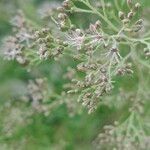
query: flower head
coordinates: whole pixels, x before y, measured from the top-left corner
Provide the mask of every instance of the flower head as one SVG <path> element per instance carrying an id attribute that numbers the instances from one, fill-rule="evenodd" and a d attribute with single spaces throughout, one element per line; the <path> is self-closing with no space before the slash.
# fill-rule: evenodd
<path id="1" fill-rule="evenodd" d="M 75 31 L 71 31 L 71 32 L 67 37 L 67 42 L 69 45 L 77 48 L 77 50 L 80 50 L 81 49 L 84 42 L 85 36 L 80 29 L 76 29 Z"/>

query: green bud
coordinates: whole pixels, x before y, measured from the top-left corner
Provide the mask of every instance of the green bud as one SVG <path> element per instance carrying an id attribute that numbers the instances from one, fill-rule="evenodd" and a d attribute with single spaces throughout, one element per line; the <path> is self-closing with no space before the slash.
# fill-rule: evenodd
<path id="1" fill-rule="evenodd" d="M 72 9 L 70 8 L 74 5 L 73 4 L 70 0 L 65 0 L 62 5 L 64 5 L 62 6 L 66 9 Z"/>
<path id="2" fill-rule="evenodd" d="M 125 18 L 125 14 L 121 11 L 120 10 L 118 15 L 121 20 L 123 20 Z"/>
<path id="3" fill-rule="evenodd" d="M 141 6 L 141 4 L 140 3 L 136 3 L 135 6 L 135 10 L 138 10 Z"/>
<path id="4" fill-rule="evenodd" d="M 127 16 L 129 18 L 127 19 L 132 19 L 132 18 L 134 14 L 132 11 L 130 12 L 129 12 Z"/>
<path id="5" fill-rule="evenodd" d="M 59 12 L 58 17 L 60 20 L 65 20 L 67 17 L 68 16 L 64 13 L 60 13 Z"/>
<path id="6" fill-rule="evenodd" d="M 95 24 L 96 28 L 100 28 L 101 27 L 101 23 L 98 19 Z"/>
<path id="7" fill-rule="evenodd" d="M 132 0 L 127 0 L 127 4 L 130 8 L 132 5 Z"/>

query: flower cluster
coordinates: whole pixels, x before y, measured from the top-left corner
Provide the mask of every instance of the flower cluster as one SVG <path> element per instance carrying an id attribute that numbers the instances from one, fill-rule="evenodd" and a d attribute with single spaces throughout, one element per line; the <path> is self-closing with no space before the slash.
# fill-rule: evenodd
<path id="1" fill-rule="evenodd" d="M 145 136 L 143 132 L 143 129 L 140 129 L 139 125 L 137 128 L 133 125 L 135 120 L 137 119 L 135 115 L 136 114 L 132 114 L 124 123 L 119 125 L 119 123 L 117 122 L 115 122 L 115 125 L 108 125 L 104 126 L 104 133 L 100 133 L 96 139 L 93 143 L 97 148 L 101 150 L 106 148 L 107 149 L 125 150 L 128 149 L 137 150 L 141 150 L 148 149 L 147 145 L 144 144 L 144 142 L 146 142 L 144 138 Z M 138 142 L 140 141 L 141 143 Z"/>
<path id="2" fill-rule="evenodd" d="M 11 25 L 12 23 L 14 35 L 12 36 L 7 37 L 4 41 L 3 48 L 4 53 L 4 57 L 9 60 L 16 60 L 18 63 L 23 64 L 23 65 L 28 63 L 28 61 L 26 57 L 24 52 L 26 48 L 28 48 L 30 46 L 30 42 L 33 38 L 32 30 L 29 25 L 26 21 L 24 16 L 21 10 L 20 12 L 19 10 L 18 15 L 16 15 L 11 21 Z"/>
<path id="3" fill-rule="evenodd" d="M 48 111 L 48 114 L 50 110 L 49 109 L 49 105 L 45 105 L 45 104 L 47 101 L 49 97 L 48 89 L 49 91 L 46 79 L 38 78 L 34 81 L 35 80 L 30 80 L 27 86 L 27 92 L 22 98 L 23 101 L 30 103 L 33 113 L 36 112 L 40 113 L 44 113 L 46 115 Z"/>
<path id="4" fill-rule="evenodd" d="M 93 143 L 97 149 L 110 149 L 110 148 L 118 150 L 124 150 L 128 149 L 137 150 L 142 150 L 149 149 L 149 145 L 147 143 L 146 145 L 147 141 L 146 139 L 148 138 L 144 130 L 145 126 L 141 121 L 142 120 L 141 117 L 140 112 L 141 114 L 141 108 L 143 108 L 143 106 L 138 102 L 134 103 L 134 105 L 130 110 L 130 114 L 124 122 L 120 123 L 115 121 L 114 124 L 115 125 L 105 125 L 104 128 L 104 132 L 99 134 L 97 138 L 93 141 Z"/>
<path id="5" fill-rule="evenodd" d="M 61 55 L 63 51 L 66 46 L 66 43 L 61 40 L 58 38 L 54 38 L 54 37 L 51 32 L 48 28 L 44 28 L 40 31 L 36 31 L 34 35 L 34 40 L 35 40 L 32 46 L 32 47 L 36 47 L 38 50 L 37 54 L 39 55 L 40 59 L 47 59 L 60 56 Z"/>
<path id="6" fill-rule="evenodd" d="M 108 106 L 107 99 L 113 92 L 115 86 L 115 82 L 119 81 L 115 78 L 123 78 L 122 76 L 130 75 L 129 78 L 134 75 L 134 71 L 139 73 L 137 95 L 140 93 L 147 95 L 148 91 L 141 90 L 141 84 L 144 89 L 143 75 L 146 68 L 150 68 L 149 63 L 138 53 L 139 45 L 141 46 L 140 49 L 144 49 L 144 53 L 147 59 L 150 55 L 150 38 L 141 34 L 144 27 L 144 20 L 138 17 L 138 13 L 141 12 L 139 3 L 133 3 L 132 0 L 127 0 L 127 4 L 126 4 L 128 12 L 122 11 L 120 3 L 116 5 L 118 12 L 113 11 L 112 3 L 105 4 L 104 1 L 76 0 L 66 0 L 56 9 L 58 10 L 52 8 L 52 11 L 56 11 L 57 17 L 50 12 L 46 13 L 46 17 L 49 16 L 58 29 L 56 33 L 47 25 L 45 28 L 36 28 L 34 32 L 29 27 L 22 13 L 15 17 L 11 22 L 14 27 L 14 31 L 15 35 L 7 39 L 3 48 L 5 57 L 10 60 L 14 59 L 23 64 L 31 64 L 27 62 L 34 62 L 32 58 L 36 58 L 36 61 L 50 60 L 51 57 L 61 61 L 60 56 L 69 57 L 76 61 L 73 69 L 70 67 L 64 77 L 67 82 L 64 86 L 64 92 L 63 90 L 59 96 L 56 91 L 56 95 L 51 95 L 46 85 L 46 81 L 42 79 L 37 79 L 34 81 L 30 81 L 28 87 L 28 93 L 27 97 L 30 101 L 33 108 L 39 112 L 43 112 L 47 115 L 51 109 L 65 102 L 71 116 L 81 111 L 80 103 L 87 108 L 89 114 L 93 112 L 98 108 L 100 104 L 104 104 Z M 132 106 L 129 111 L 128 117 L 119 123 L 112 125 L 104 126 L 104 133 L 100 134 L 94 143 L 100 149 L 112 149 L 116 150 L 135 149 L 146 149 L 143 144 L 144 138 L 147 138 L 144 128 L 140 123 L 142 119 L 143 108 L 144 102 L 141 102 L 141 96 L 137 101 L 137 96 L 131 94 L 128 98 L 132 97 L 133 102 L 130 102 Z M 77 13 L 86 13 L 92 15 L 89 19 L 91 23 L 87 24 L 81 28 L 79 28 L 80 24 L 74 23 L 72 16 Z M 117 102 L 110 97 L 112 103 L 116 104 Z M 81 7 L 77 5 L 79 1 Z M 66 66 L 71 66 L 69 62 Z M 121 97 L 126 97 L 126 95 Z"/>

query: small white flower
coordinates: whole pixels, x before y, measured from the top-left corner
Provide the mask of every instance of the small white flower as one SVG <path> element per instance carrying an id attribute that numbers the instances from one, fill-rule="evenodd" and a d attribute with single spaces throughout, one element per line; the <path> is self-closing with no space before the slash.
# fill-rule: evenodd
<path id="1" fill-rule="evenodd" d="M 71 32 L 70 35 L 67 35 L 67 42 L 69 45 L 77 48 L 77 50 L 80 50 L 81 49 L 84 42 L 85 36 L 81 31 L 80 29 L 76 29 L 76 30 Z"/>

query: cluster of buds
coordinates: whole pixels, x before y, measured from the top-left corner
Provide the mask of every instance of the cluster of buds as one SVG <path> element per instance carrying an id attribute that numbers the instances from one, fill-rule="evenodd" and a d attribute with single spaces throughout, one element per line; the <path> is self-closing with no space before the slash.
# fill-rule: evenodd
<path id="1" fill-rule="evenodd" d="M 136 3 L 134 6 L 133 1 L 134 0 L 127 0 L 127 3 L 128 7 L 134 9 L 132 10 L 137 10 L 141 7 L 140 3 Z"/>
<path id="2" fill-rule="evenodd" d="M 71 93 L 77 93 L 79 94 L 78 101 L 83 103 L 81 104 L 84 106 L 88 109 L 88 113 L 90 114 L 90 113 L 94 112 L 99 105 L 101 97 L 102 97 L 105 95 L 110 93 L 112 89 L 113 88 L 111 83 L 109 82 L 108 77 L 106 74 L 107 73 L 105 69 L 103 68 L 102 67 L 99 71 L 98 66 L 97 66 L 93 64 L 81 64 L 78 66 L 78 70 L 86 73 L 85 78 L 81 80 L 75 79 L 77 78 L 72 79 L 72 84 L 70 87 L 73 89 L 67 92 L 70 94 Z"/>
<path id="3" fill-rule="evenodd" d="M 62 4 L 62 7 L 67 10 L 70 10 L 74 5 L 73 1 L 71 0 L 64 0 Z"/>
<path id="4" fill-rule="evenodd" d="M 114 147 L 114 149 L 116 148 L 117 150 L 117 147 L 115 147 L 118 142 L 119 144 L 119 140 L 121 139 L 116 140 L 113 136 L 115 131 L 115 127 L 112 125 L 105 125 L 104 128 L 104 132 L 99 134 L 95 140 L 93 142 L 94 146 L 98 149 L 101 149 L 103 146 L 103 149 L 107 147 L 108 149 L 108 146 L 112 148 L 113 149 Z"/>
<path id="5" fill-rule="evenodd" d="M 32 109 L 31 113 L 33 114 L 36 113 L 41 113 L 47 116 L 50 114 L 53 109 L 55 109 L 59 106 L 64 103 L 64 99 L 66 99 L 66 97 L 63 98 L 64 95 L 63 94 L 61 98 L 59 98 L 51 93 L 50 94 L 48 83 L 46 78 L 37 78 L 34 80 L 30 80 L 27 87 L 27 92 L 22 98 L 25 102 L 29 103 Z"/>
<path id="6" fill-rule="evenodd" d="M 131 125 L 130 127 L 129 124 L 128 119 L 130 119 L 130 121 L 133 121 L 132 115 L 124 122 L 125 123 L 120 124 L 117 122 L 114 123 L 114 125 L 105 125 L 104 128 L 104 132 L 99 134 L 98 136 L 93 143 L 97 149 L 107 149 L 124 150 L 128 149 L 137 150 L 141 150 L 143 146 L 143 143 L 141 143 L 136 139 L 140 138 L 142 138 L 141 139 L 145 137 L 142 131 L 137 128 L 133 130 Z"/>
<path id="7" fill-rule="evenodd" d="M 54 37 L 51 32 L 49 28 L 44 28 L 39 31 L 36 31 L 34 35 L 35 41 L 33 45 L 33 47 L 37 47 L 38 49 L 38 54 L 40 57 L 40 59 L 47 59 L 51 57 L 53 58 L 53 57 L 55 58 L 61 55 L 65 47 L 67 46 L 65 42 L 62 41 L 58 38 L 54 38 Z"/>
<path id="8" fill-rule="evenodd" d="M 27 64 L 28 62 L 28 61 L 24 53 L 24 51 L 25 49 L 30 47 L 31 42 L 33 39 L 32 33 L 32 29 L 31 29 L 26 21 L 24 16 L 21 10 L 20 12 L 19 10 L 18 15 L 16 15 L 11 21 L 11 23 L 13 27 L 14 35 L 12 36 L 7 38 L 4 42 L 4 52 L 5 58 L 9 59 L 10 60 L 15 60 L 19 63 L 23 65 Z"/>
<path id="9" fill-rule="evenodd" d="M 59 18 L 58 23 L 59 27 L 61 30 L 62 31 L 66 31 L 70 29 L 71 27 L 72 29 L 72 25 L 68 15 L 67 12 L 70 11 L 73 6 L 73 2 L 70 0 L 66 0 L 61 4 L 63 5 L 57 8 L 57 9 L 59 13 L 58 16 L 58 20 Z"/>
<path id="10" fill-rule="evenodd" d="M 102 26 L 100 21 L 96 21 L 94 24 L 90 24 L 89 28 L 87 30 L 79 29 L 74 29 L 69 30 L 67 38 L 68 47 L 75 47 L 78 51 L 74 52 L 74 58 L 78 58 L 81 62 L 81 63 L 77 65 L 77 70 L 85 73 L 83 79 L 72 79 L 72 84 L 70 84 L 70 89 L 68 92 L 69 94 L 74 93 L 79 95 L 78 101 L 82 101 L 82 104 L 88 108 L 89 113 L 93 112 L 97 107 L 100 101 L 101 97 L 111 92 L 113 87 L 112 80 L 113 72 L 118 75 L 132 74 L 133 72 L 130 64 L 126 64 L 123 62 L 123 58 L 120 53 L 119 47 L 120 41 L 112 37 L 112 38 L 106 35 L 101 27 Z M 137 12 L 140 6 L 139 3 L 134 5 L 129 2 L 128 3 L 130 10 L 128 14 L 126 14 L 123 12 L 119 12 L 119 16 L 123 23 L 123 31 L 137 32 L 142 28 L 143 24 L 142 18 L 135 22 L 131 25 L 134 20 L 133 19 Z M 73 5 L 71 1 L 64 1 L 63 6 L 60 10 L 64 13 L 64 10 L 70 10 Z M 99 49 L 103 49 L 105 52 L 104 58 L 101 50 Z M 59 18 L 63 20 L 65 17 L 60 15 Z M 118 34 L 119 35 L 120 31 Z"/>
<path id="11" fill-rule="evenodd" d="M 77 70 L 82 72 L 86 72 L 88 70 L 96 70 L 98 68 L 98 64 L 94 63 L 87 64 L 85 63 L 81 63 L 77 65 Z"/>
<path id="12" fill-rule="evenodd" d="M 30 98 L 32 107 L 33 107 L 33 109 L 39 112 L 43 111 L 43 107 L 42 104 L 43 106 L 42 102 L 45 100 L 48 90 L 46 84 L 46 80 L 44 79 L 39 79 L 41 78 L 34 80 L 36 81 L 30 80 L 29 82 L 27 90 L 28 88 L 28 97 Z"/>
<path id="13" fill-rule="evenodd" d="M 137 3 L 134 5 L 132 2 L 132 0 L 127 0 L 127 3 L 130 9 L 130 12 L 129 10 L 128 14 L 123 13 L 125 12 L 119 11 L 119 17 L 126 28 L 123 30 L 131 32 L 137 32 L 142 29 L 143 25 L 143 23 L 142 19 L 139 20 L 130 27 L 130 25 L 132 22 L 133 17 L 137 14 L 138 9 L 139 11 L 140 5 L 141 4 Z"/>
<path id="14" fill-rule="evenodd" d="M 58 24 L 61 31 L 66 31 L 66 30 L 70 29 L 71 23 L 70 25 L 70 20 L 68 16 L 65 12 L 60 12 L 58 15 L 58 17 L 59 21 L 58 19 L 59 23 Z"/>
<path id="15" fill-rule="evenodd" d="M 44 28 L 40 31 L 36 31 L 34 35 L 35 41 L 35 45 L 37 46 L 38 44 L 38 53 L 40 57 L 40 59 L 48 59 L 50 56 L 50 52 L 51 44 L 53 41 L 53 37 L 52 37 L 50 32 L 48 28 Z"/>
<path id="16" fill-rule="evenodd" d="M 83 106 L 87 107 L 89 113 L 93 112 L 98 106 L 98 105 L 101 101 L 102 97 L 108 94 L 112 91 L 113 87 L 111 79 L 112 79 L 112 75 L 113 69 L 119 75 L 121 75 L 130 74 L 134 72 L 131 70 L 131 66 L 132 65 L 128 64 L 121 63 L 122 59 L 122 56 L 120 55 L 119 48 L 119 44 L 116 39 L 109 40 L 107 39 L 108 37 L 104 35 L 101 29 L 101 22 L 97 20 L 94 24 L 90 24 L 89 29 L 85 31 L 78 29 L 73 30 L 69 33 L 67 42 L 69 47 L 70 46 L 74 47 L 82 52 L 77 53 L 74 52 L 77 59 L 78 57 L 80 61 L 82 62 L 77 65 L 77 70 L 85 73 L 85 74 L 84 78 L 80 79 L 73 78 L 72 83 L 74 85 L 70 85 L 71 90 L 68 91 L 69 95 L 71 93 L 78 93 L 79 95 L 78 101 L 82 101 Z M 101 46 L 105 51 L 107 51 L 104 56 L 102 56 L 101 52 L 98 51 Z M 119 68 L 120 64 L 123 64 Z"/>
<path id="17" fill-rule="evenodd" d="M 4 55 L 5 59 L 10 60 L 15 60 L 19 63 L 21 64 L 25 64 L 26 62 L 26 61 L 25 57 L 24 57 L 22 52 L 24 48 L 22 44 L 19 44 L 17 39 L 15 37 L 11 36 L 9 37 L 6 38 L 8 39 L 5 39 L 3 47 L 4 53 Z"/>
<path id="18" fill-rule="evenodd" d="M 25 109 L 21 107 L 22 108 L 18 107 L 20 108 L 13 106 L 12 108 L 12 105 L 6 105 L 8 106 L 4 107 L 5 111 L 7 111 L 7 113 L 5 114 L 7 114 L 4 119 L 5 120 L 1 120 L 1 135 L 3 135 L 3 136 L 8 138 L 13 137 L 16 132 L 17 132 L 18 128 L 18 127 L 22 127 L 26 126 L 29 122 L 30 120 L 27 118 L 31 115 L 30 111 L 26 111 L 26 109 Z"/>
<path id="19" fill-rule="evenodd" d="M 32 27 L 31 29 L 30 25 L 26 20 L 24 15 L 22 11 L 18 11 L 18 13 L 11 21 L 12 27 L 13 25 L 13 30 L 15 34 L 15 36 L 17 39 L 19 43 L 23 43 L 25 46 L 29 47 L 31 42 L 33 38 L 32 34 L 33 35 Z"/>
<path id="20" fill-rule="evenodd" d="M 131 70 L 132 64 L 130 63 L 128 63 L 123 66 L 117 69 L 117 70 L 116 74 L 119 75 L 132 74 L 133 72 L 132 68 Z"/>
<path id="21" fill-rule="evenodd" d="M 133 32 L 137 32 L 141 30 L 143 26 L 143 21 L 144 20 L 140 19 L 133 25 L 132 30 Z"/>
<path id="22" fill-rule="evenodd" d="M 96 47 L 94 46 L 101 45 L 102 44 L 104 39 L 103 40 L 103 35 L 101 31 L 100 32 L 101 27 L 101 23 L 99 20 L 94 23 L 96 24 L 90 24 L 87 35 L 89 38 L 89 40 L 87 44 L 86 43 L 87 46 Z"/>

